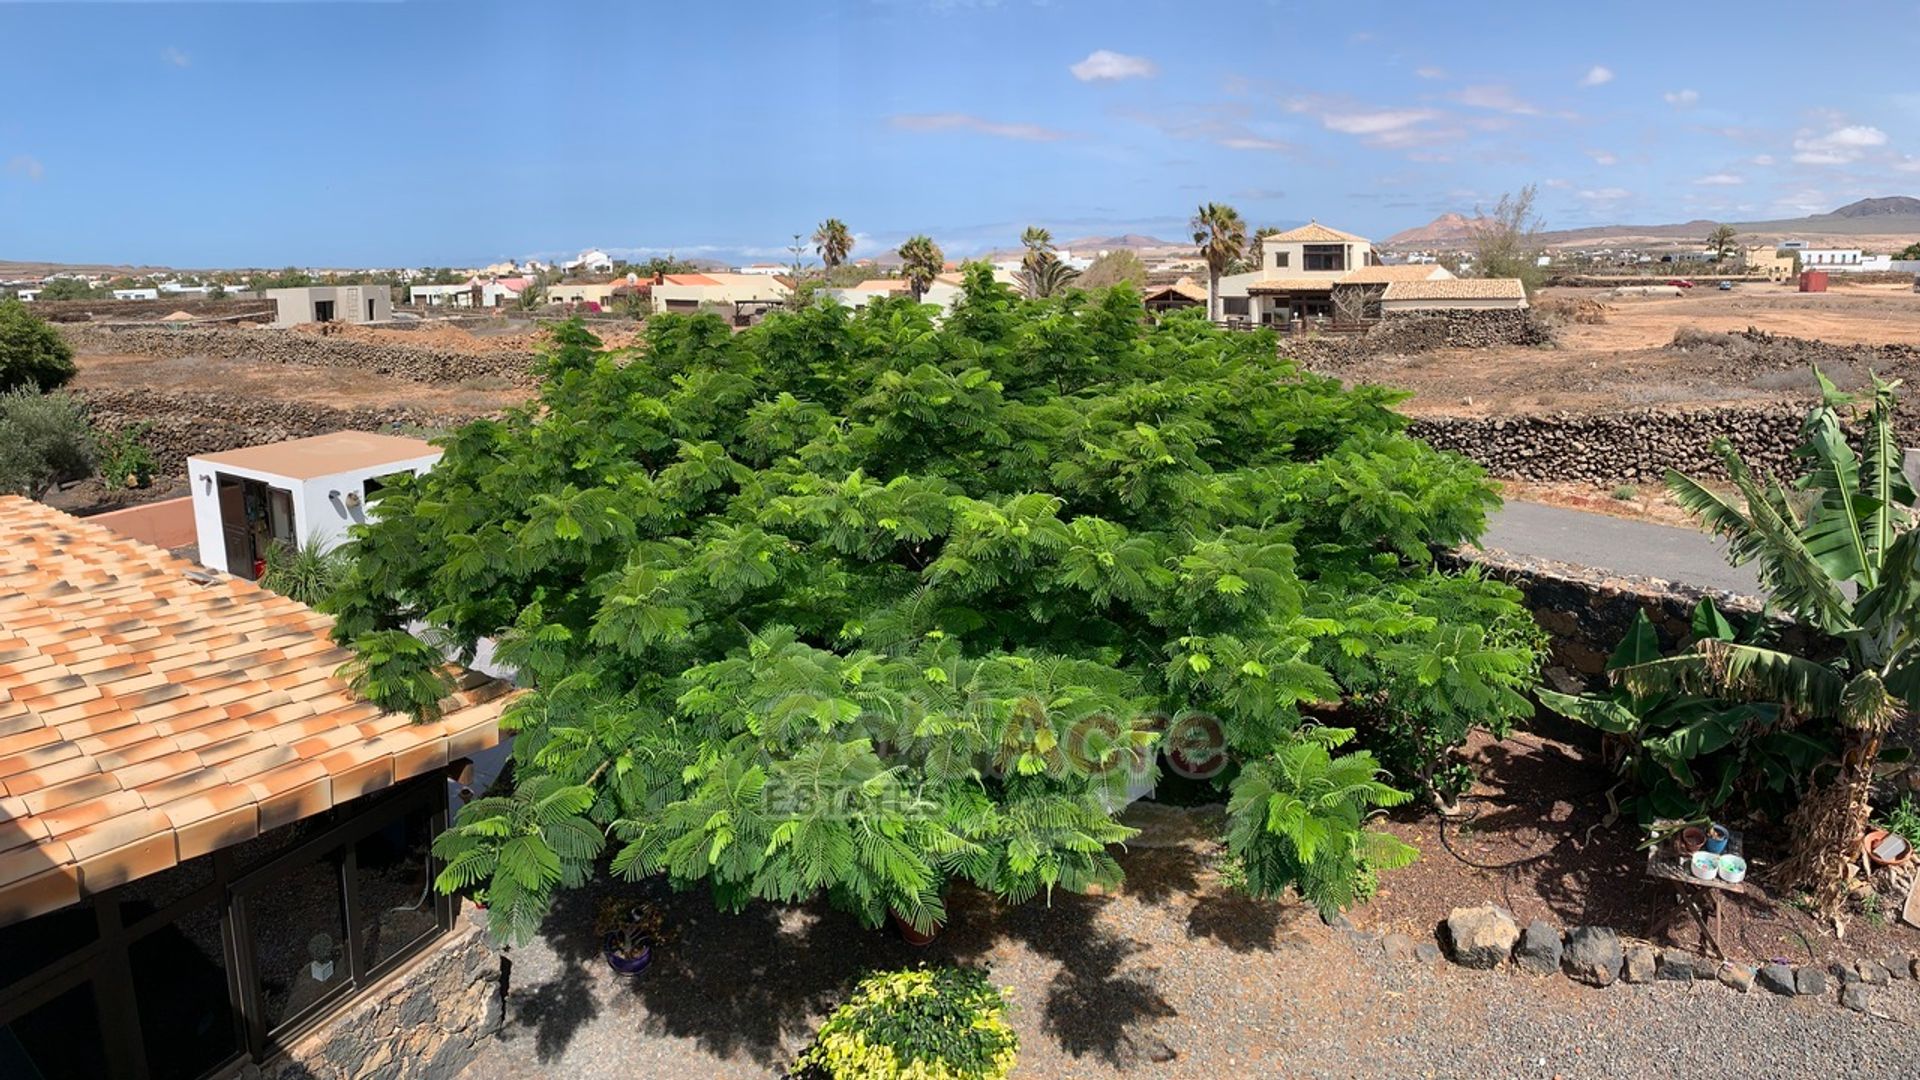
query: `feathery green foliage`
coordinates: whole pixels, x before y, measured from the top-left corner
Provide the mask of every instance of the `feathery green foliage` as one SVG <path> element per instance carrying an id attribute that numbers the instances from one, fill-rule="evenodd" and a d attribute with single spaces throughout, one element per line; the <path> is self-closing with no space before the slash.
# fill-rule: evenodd
<path id="1" fill-rule="evenodd" d="M 721 907 L 822 896 L 874 926 L 892 910 L 925 930 L 942 918 L 945 883 L 960 878 L 1014 902 L 1118 881 L 1112 847 L 1132 833 L 1113 818 L 1131 778 L 1150 772 L 1157 730 L 1183 713 L 1218 716 L 1231 753 L 1276 792 L 1308 784 L 1264 775 L 1327 744 L 1300 731 L 1302 703 L 1417 693 L 1408 709 L 1497 722 L 1512 673 L 1532 667 L 1531 647 L 1499 630 L 1525 613 L 1507 585 L 1438 571 L 1430 550 L 1475 537 L 1496 497 L 1473 464 L 1405 437 L 1394 393 L 1313 375 L 1277 357 L 1270 334 L 1224 334 L 1195 312 L 1151 324 L 1130 287 L 1026 300 L 973 267 L 962 299 L 943 318 L 903 298 L 783 311 L 739 334 L 711 316 L 656 317 L 636 358 L 606 353 L 577 321 L 555 327 L 537 402 L 453 432 L 434 471 L 383 490 L 378 518 L 357 530 L 348 579 L 335 594 L 336 635 L 360 648 L 369 677 L 402 692 L 392 635 L 419 620 L 463 650 L 489 636 L 529 690 L 507 713 L 519 775 L 591 789 L 584 815 L 615 840 L 614 872 L 706 887 Z M 1354 831 L 1368 807 L 1393 801 L 1370 758 L 1327 760 L 1343 779 L 1334 793 L 1312 788 L 1314 837 L 1278 834 L 1297 853 L 1266 858 L 1260 886 L 1342 903 L 1358 861 L 1384 869 L 1399 858 Z M 485 819 L 509 813 L 491 802 L 464 811 L 459 828 L 488 845 Z"/>

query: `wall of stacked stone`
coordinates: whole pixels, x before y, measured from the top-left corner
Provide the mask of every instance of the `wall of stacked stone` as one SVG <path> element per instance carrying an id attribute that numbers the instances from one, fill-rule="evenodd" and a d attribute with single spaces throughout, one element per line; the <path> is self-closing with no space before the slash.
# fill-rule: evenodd
<path id="1" fill-rule="evenodd" d="M 1756 469 L 1788 471 L 1792 451 L 1799 443 L 1804 407 L 1783 405 L 1679 410 L 1628 410 L 1599 414 L 1565 412 L 1492 417 L 1419 416 L 1411 420 L 1410 433 L 1440 449 L 1458 451 L 1497 476 L 1543 482 L 1656 483 L 1670 467 L 1690 474 L 1725 475 L 1710 445 L 1724 435 Z"/>
<path id="2" fill-rule="evenodd" d="M 1527 309 L 1436 312 L 1413 312 L 1390 314 L 1361 334 L 1281 339 L 1279 351 L 1315 370 L 1336 374 L 1346 366 L 1376 355 L 1421 352 L 1445 348 L 1487 348 L 1505 346 L 1541 347 L 1554 343 L 1551 329 Z"/>
<path id="3" fill-rule="evenodd" d="M 500 958 L 477 919 L 462 916 L 449 936 L 374 989 L 368 997 L 297 1042 L 285 1055 L 263 1066 L 246 1066 L 239 1074 L 249 1080 L 358 1080 L 369 1076 L 392 1080 L 451 1080 L 476 1058 L 483 1042 L 498 1032 L 504 1016 Z"/>
<path id="4" fill-rule="evenodd" d="M 305 403 L 206 393 L 165 393 L 142 389 L 79 388 L 77 392 L 96 427 L 113 432 L 145 423 L 143 442 L 155 456 L 160 476 L 184 477 L 187 456 L 346 430 L 418 432 L 455 426 L 471 416 L 405 407 L 339 409 Z"/>
<path id="5" fill-rule="evenodd" d="M 515 351 L 472 353 L 437 350 L 429 347 L 381 343 L 269 328 L 207 328 L 111 327 L 69 323 L 57 329 L 78 352 L 144 355 L 165 358 L 210 358 L 363 370 L 436 385 L 481 376 L 501 378 L 522 386 L 534 383 L 531 354 Z"/>
<path id="6" fill-rule="evenodd" d="M 1442 562 L 1454 568 L 1472 564 L 1519 589 L 1538 624 L 1551 635 L 1551 665 L 1598 690 L 1606 661 L 1641 611 L 1646 614 L 1658 634 L 1663 650 L 1674 650 L 1692 642 L 1691 623 L 1694 610 L 1703 598 L 1710 598 L 1719 609 L 1737 622 L 1751 617 L 1762 610 L 1756 598 L 1653 579 L 1628 576 L 1495 550 L 1464 549 L 1442 555 Z M 1803 655 L 1831 655 L 1835 643 L 1777 617 L 1772 624 L 1781 648 Z"/>

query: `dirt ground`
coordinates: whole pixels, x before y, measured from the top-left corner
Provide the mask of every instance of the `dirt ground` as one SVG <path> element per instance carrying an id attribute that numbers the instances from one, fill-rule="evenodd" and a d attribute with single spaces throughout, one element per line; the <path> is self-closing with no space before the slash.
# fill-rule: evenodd
<path id="1" fill-rule="evenodd" d="M 1412 413 L 1474 415 L 1796 401 L 1811 399 L 1812 378 L 1800 370 L 1730 371 L 1723 360 L 1671 348 L 1675 333 L 1683 329 L 1714 333 L 1737 332 L 1753 328 L 1782 335 L 1853 345 L 1905 344 L 1920 341 L 1920 295 L 1903 285 L 1838 285 L 1823 294 L 1800 294 L 1790 285 L 1742 284 L 1725 293 L 1704 283 L 1680 297 L 1614 297 L 1606 289 L 1544 289 L 1540 298 L 1597 299 L 1607 308 L 1604 323 L 1563 325 L 1556 347 L 1433 351 L 1417 355 L 1376 357 L 1341 371 L 1344 378 L 1401 387 L 1415 395 L 1403 408 Z"/>
<path id="2" fill-rule="evenodd" d="M 528 392 L 496 377 L 478 376 L 440 387 L 358 369 L 263 363 L 205 357 L 166 358 L 138 355 L 84 353 L 75 358 L 79 371 L 72 385 L 76 389 L 141 389 L 161 393 L 234 393 L 343 408 L 359 408 L 392 405 L 416 405 L 448 411 L 490 412 L 524 400 Z"/>

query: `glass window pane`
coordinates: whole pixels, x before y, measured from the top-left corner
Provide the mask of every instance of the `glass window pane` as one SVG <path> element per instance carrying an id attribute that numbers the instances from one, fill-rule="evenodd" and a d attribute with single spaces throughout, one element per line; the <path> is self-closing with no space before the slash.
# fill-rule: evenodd
<path id="1" fill-rule="evenodd" d="M 136 879 L 113 893 L 120 905 L 122 925 L 131 929 L 143 918 L 214 883 L 215 877 L 212 855 L 199 857 L 159 873 Z"/>
<path id="2" fill-rule="evenodd" d="M 191 1080 L 227 1060 L 236 1052 L 235 1023 L 227 979 L 218 906 L 209 905 L 186 912 L 181 918 L 135 941 L 128 950 L 150 1075 L 156 1080 Z"/>
<path id="3" fill-rule="evenodd" d="M 438 932 L 439 923 L 428 870 L 428 853 L 432 838 L 430 812 L 424 808 L 373 832 L 358 842 L 356 853 L 359 889 L 357 908 L 362 955 L 368 971 L 406 951 L 409 946 Z"/>
<path id="4" fill-rule="evenodd" d="M 351 981 L 344 945 L 344 921 L 339 868 L 344 848 L 336 848 L 322 855 L 316 862 L 293 868 L 248 895 L 247 910 L 265 1020 L 270 1030 Z"/>
<path id="5" fill-rule="evenodd" d="M 108 1074 L 103 1041 L 91 983 L 84 982 L 54 999 L 0 1027 L 0 1076 L 35 1078 L 46 1080 L 95 1080 Z"/>
<path id="6" fill-rule="evenodd" d="M 98 920 L 92 902 L 83 902 L 64 909 L 0 928 L 0 989 L 18 986 L 31 974 L 65 957 L 96 939 L 98 930 Z"/>

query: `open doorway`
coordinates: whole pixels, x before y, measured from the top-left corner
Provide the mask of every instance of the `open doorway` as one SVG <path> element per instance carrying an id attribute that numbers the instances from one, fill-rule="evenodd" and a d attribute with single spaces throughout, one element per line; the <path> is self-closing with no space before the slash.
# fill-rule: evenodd
<path id="1" fill-rule="evenodd" d="M 257 480 L 217 472 L 216 483 L 228 572 L 248 580 L 256 580 L 264 573 L 267 550 L 276 542 L 290 548 L 297 545 L 297 530 L 292 492 Z"/>
<path id="2" fill-rule="evenodd" d="M 334 321 L 335 317 L 335 302 L 331 300 L 316 300 L 313 304 L 313 321 L 322 323 Z"/>

